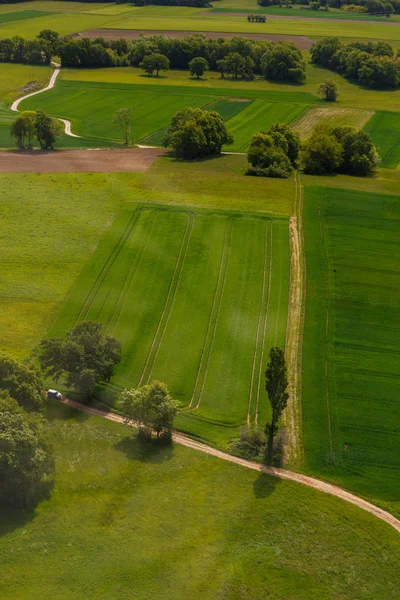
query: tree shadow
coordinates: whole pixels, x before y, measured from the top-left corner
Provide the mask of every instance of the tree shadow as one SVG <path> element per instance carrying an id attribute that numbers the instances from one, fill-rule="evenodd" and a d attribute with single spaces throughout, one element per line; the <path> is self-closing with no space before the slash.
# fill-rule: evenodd
<path id="1" fill-rule="evenodd" d="M 50 498 L 55 482 L 54 476 L 52 476 L 41 482 L 37 487 L 30 501 L 29 506 L 25 507 L 18 505 L 13 506 L 9 504 L 0 503 L 0 537 L 11 533 L 15 530 L 23 527 L 32 521 L 33 521 L 36 516 L 36 509 L 39 503 Z"/>
<path id="2" fill-rule="evenodd" d="M 280 482 L 279 478 L 268 475 L 264 473 L 260 473 L 258 477 L 254 480 L 253 484 L 253 488 L 254 496 L 260 499 L 265 498 L 269 496 L 274 492 L 275 488 Z"/>
<path id="3" fill-rule="evenodd" d="M 51 422 L 59 420 L 65 420 L 74 421 L 78 423 L 87 421 L 90 415 L 82 411 L 60 402 L 56 400 L 49 400 L 46 406 L 45 412 L 45 416 L 47 420 Z"/>
<path id="4" fill-rule="evenodd" d="M 173 457 L 174 447 L 172 442 L 160 439 L 142 440 L 136 436 L 134 437 L 128 436 L 117 442 L 114 446 L 117 450 L 122 451 L 129 460 L 138 460 L 142 462 L 146 462 L 155 464 L 164 462 L 169 460 Z"/>

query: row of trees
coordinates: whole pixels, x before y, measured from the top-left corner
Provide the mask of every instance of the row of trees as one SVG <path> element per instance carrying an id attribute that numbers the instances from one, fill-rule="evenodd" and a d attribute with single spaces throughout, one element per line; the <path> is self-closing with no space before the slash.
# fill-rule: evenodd
<path id="1" fill-rule="evenodd" d="M 369 134 L 349 126 L 335 128 L 330 131 L 317 131 L 302 145 L 299 136 L 292 131 L 287 125 L 276 123 L 265 132 L 259 132 L 253 136 L 248 153 L 248 160 L 250 164 L 247 174 L 259 176 L 287 178 L 296 166 L 306 173 L 317 175 L 337 173 L 343 173 L 358 176 L 366 176 L 374 171 L 379 160 L 377 150 Z"/>
<path id="2" fill-rule="evenodd" d="M 310 50 L 312 63 L 336 71 L 346 78 L 360 82 L 363 86 L 379 89 L 387 89 L 400 87 L 400 59 L 399 54 L 395 58 L 393 48 L 387 42 L 371 42 L 365 43 L 357 42 L 346 45 L 337 38 L 325 38 L 315 43 Z"/>
<path id="3" fill-rule="evenodd" d="M 189 35 L 181 39 L 171 39 L 160 35 L 147 37 L 141 36 L 136 40 L 130 41 L 122 39 L 110 41 L 100 37 L 93 40 L 86 38 L 67 39 L 60 40 L 57 32 L 44 29 L 32 43 L 18 36 L 0 41 L 0 62 L 28 62 L 32 64 L 49 64 L 52 55 L 60 56 L 62 67 L 93 67 L 140 66 L 149 74 L 169 69 L 190 69 L 194 59 L 203 59 L 202 64 L 206 64 L 208 69 L 220 72 L 222 77 L 231 76 L 236 79 L 241 78 L 252 79 L 255 74 L 262 75 L 269 80 L 301 83 L 305 81 L 305 63 L 301 51 L 292 43 L 247 40 L 238 36 L 230 40 L 221 38 L 212 40 L 201 34 Z M 34 53 L 29 49 L 33 43 L 36 49 Z"/>
<path id="4" fill-rule="evenodd" d="M 63 124 L 59 121 L 47 115 L 42 111 L 23 111 L 11 125 L 10 129 L 11 135 L 15 138 L 18 149 L 32 149 L 34 140 L 35 139 L 39 142 L 40 148 L 44 150 L 54 150 L 54 145 L 57 138 L 63 134 L 64 128 Z"/>

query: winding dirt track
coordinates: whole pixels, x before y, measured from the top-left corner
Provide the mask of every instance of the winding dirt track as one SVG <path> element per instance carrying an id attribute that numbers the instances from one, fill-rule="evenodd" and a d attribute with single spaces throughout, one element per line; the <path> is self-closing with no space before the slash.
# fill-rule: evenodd
<path id="1" fill-rule="evenodd" d="M 173 441 L 179 444 L 235 464 L 272 476 L 296 482 L 325 493 L 335 496 L 356 506 L 375 516 L 388 524 L 400 533 L 400 521 L 389 513 L 365 500 L 354 495 L 335 485 L 304 475 L 283 469 L 266 466 L 233 456 L 192 439 L 178 432 L 173 432 Z M 122 416 L 107 412 L 88 406 L 81 404 L 63 397 L 62 403 L 89 414 L 101 417 L 119 423 L 125 422 Z"/>

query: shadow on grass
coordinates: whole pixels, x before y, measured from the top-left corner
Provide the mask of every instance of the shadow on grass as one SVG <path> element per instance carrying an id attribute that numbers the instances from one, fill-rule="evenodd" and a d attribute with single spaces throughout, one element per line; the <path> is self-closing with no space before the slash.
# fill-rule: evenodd
<path id="1" fill-rule="evenodd" d="M 173 457 L 174 447 L 172 443 L 164 440 L 158 440 L 154 439 L 150 441 L 140 440 L 137 436 L 135 437 L 127 436 L 116 443 L 114 447 L 126 455 L 128 459 L 134 460 L 138 460 L 142 462 L 147 462 L 156 464 L 165 462 Z"/>
<path id="2" fill-rule="evenodd" d="M 54 486 L 55 480 L 53 475 L 46 480 L 42 481 L 34 493 L 34 494 L 30 500 L 29 506 L 25 507 L 17 506 L 12 506 L 7 503 L 6 505 L 0 503 L 0 537 L 4 536 L 19 528 L 23 527 L 33 520 L 36 515 L 36 508 L 39 503 L 50 498 Z"/>
<path id="3" fill-rule="evenodd" d="M 45 412 L 45 416 L 47 420 L 51 422 L 57 420 L 72 420 L 79 423 L 84 422 L 88 420 L 90 415 L 86 413 L 65 404 L 60 403 L 56 400 L 49 400 Z"/>
<path id="4" fill-rule="evenodd" d="M 269 496 L 274 492 L 275 488 L 280 482 L 279 478 L 274 477 L 267 475 L 264 473 L 260 473 L 258 477 L 254 480 L 253 487 L 254 496 L 260 499 L 265 498 Z"/>

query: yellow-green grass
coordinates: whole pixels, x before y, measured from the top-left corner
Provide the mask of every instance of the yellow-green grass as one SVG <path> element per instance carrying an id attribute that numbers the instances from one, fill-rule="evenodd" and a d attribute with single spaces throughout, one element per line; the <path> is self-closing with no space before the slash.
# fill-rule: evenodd
<path id="1" fill-rule="evenodd" d="M 217 444 L 227 446 L 247 421 L 264 423 L 269 416 L 263 381 L 264 364 L 270 347 L 285 345 L 288 302 L 289 272 L 288 221 L 247 213 L 219 213 L 143 204 L 124 208 L 78 279 L 49 334 L 53 336 L 62 335 L 77 322 L 89 320 L 103 323 L 108 334 L 116 336 L 122 343 L 122 358 L 109 385 L 103 387 L 100 400 L 114 405 L 121 389 L 140 386 L 155 379 L 167 382 L 173 395 L 184 409 L 177 421 L 177 427 Z"/>
<path id="2" fill-rule="evenodd" d="M 293 180 L 271 180 L 267 182 L 243 175 L 246 165 L 245 156 L 225 156 L 217 159 L 196 163 L 180 163 L 169 157 L 161 157 L 148 172 L 135 174 L 0 174 L 2 194 L 2 234 L 0 245 L 3 266 L 0 284 L 0 334 L 3 350 L 26 359 L 45 334 L 50 324 L 60 309 L 83 266 L 90 257 L 112 222 L 122 203 L 133 200 L 200 207 L 288 214 L 292 212 L 294 189 Z"/>
<path id="3" fill-rule="evenodd" d="M 388 22 L 396 22 L 399 18 L 396 14 L 389 17 L 363 13 L 354 13 L 343 10 L 330 8 L 329 11 L 321 10 L 319 11 L 309 10 L 303 5 L 293 5 L 287 8 L 279 5 L 267 6 L 266 7 L 258 6 L 255 12 L 253 3 L 245 8 L 241 7 L 234 10 L 228 6 L 229 1 L 220 0 L 209 12 L 222 14 L 231 12 L 240 13 L 246 16 L 252 13 L 285 17 L 289 18 L 312 19 L 320 19 L 324 20 L 335 19 L 340 19 L 362 21 L 372 21 L 378 24 Z M 241 3 L 248 5 L 245 1 Z"/>
<path id="4" fill-rule="evenodd" d="M 188 597 L 205 600 L 271 599 L 327 600 L 333 597 L 343 600 L 358 600 L 396 600 L 398 595 L 400 552 L 397 533 L 381 521 L 349 504 L 292 482 L 280 481 L 179 446 L 140 445 L 123 426 L 77 413 L 63 406 L 51 406 L 48 415 L 56 459 L 55 485 L 50 497 L 33 510 L 2 514 L 0 522 L 1 598 L 5 600 L 48 598 L 74 600 L 85 595 L 90 599 L 147 600 L 151 597 L 178 600 Z"/>
<path id="5" fill-rule="evenodd" d="M 27 39 L 32 39 L 38 35 L 43 29 L 51 29 L 58 32 L 62 36 L 81 31 L 84 29 L 101 27 L 112 26 L 117 16 L 89 14 L 90 13 L 67 12 L 61 13 L 46 15 L 20 21 L 12 21 L 0 24 L 0 39 L 21 35 Z"/>
<path id="6" fill-rule="evenodd" d="M 334 127 L 347 126 L 352 126 L 358 129 L 362 129 L 372 117 L 374 113 L 371 111 L 357 109 L 345 108 L 311 107 L 300 115 L 300 116 L 292 125 L 293 130 L 303 139 L 307 139 L 314 131 L 324 129 L 329 130 Z"/>
<path id="7" fill-rule="evenodd" d="M 16 98 L 24 94 L 23 88 L 29 83 L 36 82 L 38 88 L 46 86 L 51 75 L 51 68 L 46 66 L 38 66 L 24 65 L 4 63 L 0 63 L 0 101 L 5 101 L 10 102 Z"/>
<path id="8" fill-rule="evenodd" d="M 303 433 L 305 453 L 305 468 L 312 473 L 334 481 L 385 506 L 395 514 L 400 515 L 400 449 L 399 366 L 400 340 L 399 270 L 400 196 L 395 196 L 329 188 L 305 186 L 304 224 L 307 267 L 307 290 L 303 353 Z"/>
<path id="9" fill-rule="evenodd" d="M 370 134 L 377 147 L 382 160 L 382 166 L 388 168 L 396 168 L 400 162 L 400 113 L 394 113 L 386 111 L 378 111 L 370 121 L 366 125 L 364 130 Z"/>
<path id="10" fill-rule="evenodd" d="M 308 62 L 306 69 L 307 73 L 307 80 L 304 85 L 298 86 L 268 82 L 260 78 L 250 82 L 236 81 L 229 79 L 221 79 L 217 73 L 210 72 L 203 78 L 199 80 L 190 78 L 188 71 L 168 71 L 165 77 L 149 78 L 139 69 L 130 67 L 102 69 L 63 69 L 60 76 L 63 81 L 86 81 L 91 83 L 130 84 L 158 86 L 194 87 L 198 90 L 206 88 L 213 90 L 218 89 L 220 94 L 231 95 L 240 95 L 246 97 L 259 91 L 269 92 L 289 93 L 293 96 L 285 100 L 304 103 L 323 102 L 316 97 L 318 85 L 328 78 L 333 79 L 339 88 L 340 96 L 335 106 L 339 108 L 346 107 L 370 110 L 383 110 L 400 111 L 400 90 L 390 91 L 381 91 L 364 89 L 348 81 L 339 75 L 329 70 L 316 67 Z"/>
<path id="11" fill-rule="evenodd" d="M 9 4 L 0 4 L 0 13 L 19 11 L 25 11 L 29 7 L 30 10 L 45 11 L 51 10 L 51 12 L 81 12 L 81 13 L 113 6 L 112 4 L 107 3 L 77 2 L 65 0 L 34 0 L 29 2 L 28 6 L 26 2 L 21 2 Z M 124 5 L 127 11 L 129 5 Z"/>

